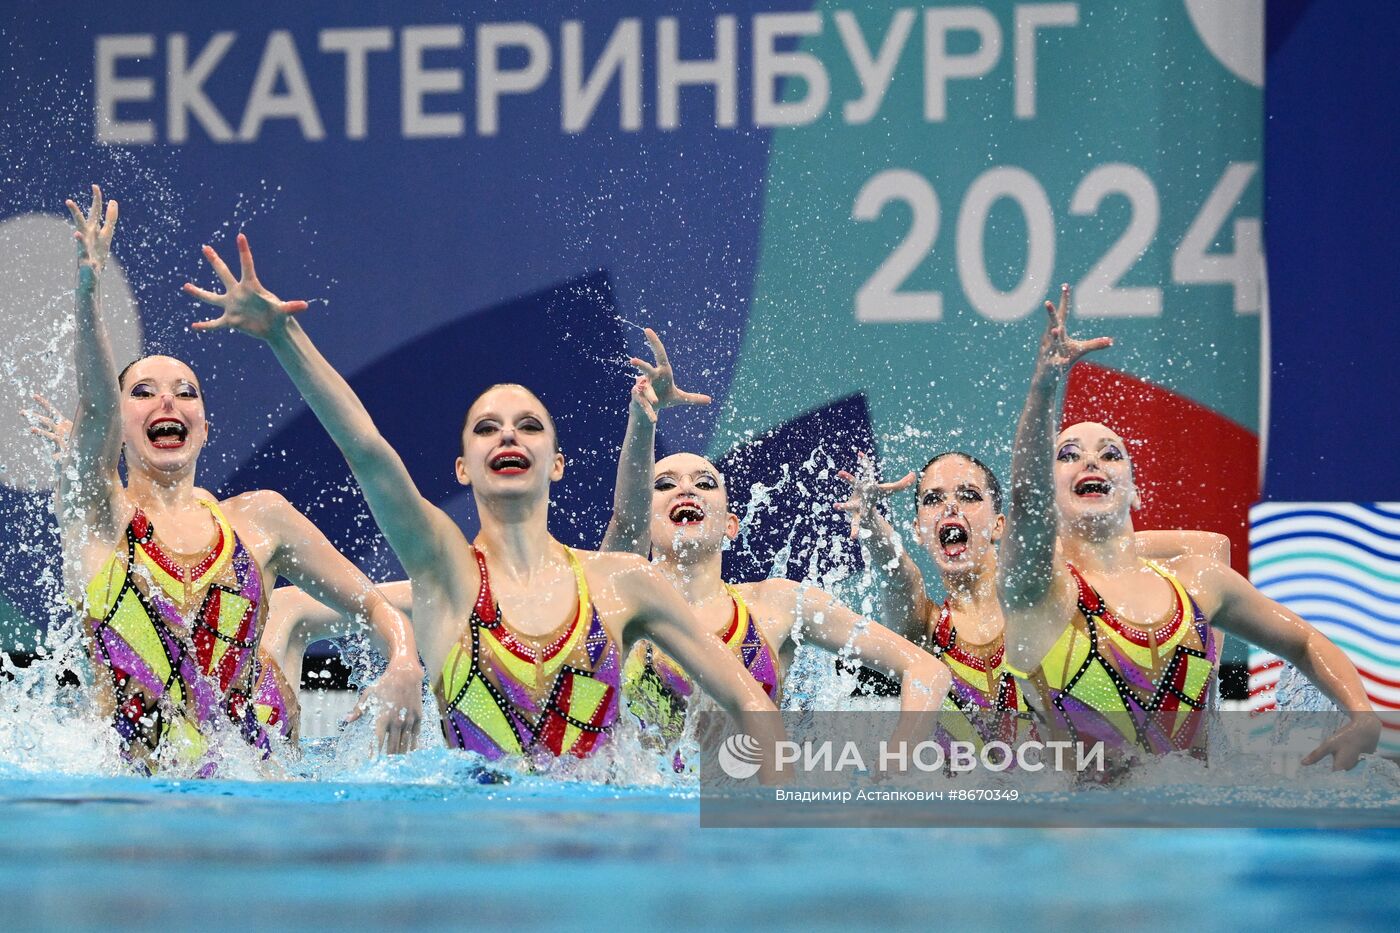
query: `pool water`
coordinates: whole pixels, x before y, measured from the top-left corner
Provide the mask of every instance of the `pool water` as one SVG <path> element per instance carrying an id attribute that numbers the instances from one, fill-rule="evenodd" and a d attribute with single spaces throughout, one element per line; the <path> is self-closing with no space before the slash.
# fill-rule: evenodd
<path id="1" fill-rule="evenodd" d="M 0 780 L 0 896 L 7 928 L 199 929 L 332 928 L 546 929 L 572 923 L 591 929 L 1047 928 L 1244 929 L 1392 922 L 1400 906 L 1400 831 L 1330 832 L 1247 830 L 701 830 L 692 789 L 619 787 L 516 777 L 507 786 L 476 783 L 466 766 L 456 776 L 437 770 L 431 784 L 376 781 L 180 782 L 126 778 L 46 778 Z"/>
<path id="2" fill-rule="evenodd" d="M 108 731 L 34 675 L 12 683 L 0 735 L 0 930 L 60 929 L 552 929 L 569 923 L 589 929 L 1051 929 L 1240 929 L 1380 924 L 1400 915 L 1400 829 L 1358 831 L 1029 829 L 700 829 L 698 786 L 693 776 L 678 777 L 628 744 L 636 738 L 620 727 L 610 768 L 564 779 L 515 773 L 502 780 L 478 760 L 437 746 L 387 760 L 369 757 L 370 720 L 339 730 L 345 696 L 309 696 L 307 726 L 326 737 L 304 739 L 305 756 L 285 772 L 291 779 L 154 780 L 114 776 Z M 1309 775 L 1290 785 L 1292 801 L 1344 779 L 1359 788 L 1362 805 L 1397 799 L 1394 766 L 1380 761 L 1348 776 Z M 256 776 L 253 763 L 233 761 L 232 777 Z"/>

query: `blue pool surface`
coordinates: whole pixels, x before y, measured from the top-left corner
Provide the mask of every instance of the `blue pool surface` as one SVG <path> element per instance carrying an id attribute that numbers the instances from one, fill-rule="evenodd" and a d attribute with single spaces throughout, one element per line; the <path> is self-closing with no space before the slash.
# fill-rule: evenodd
<path id="1" fill-rule="evenodd" d="M 517 779 L 507 786 L 448 781 L 412 784 L 366 781 L 188 782 L 92 777 L 0 780 L 0 893 L 5 929 L 63 928 L 140 929 L 550 929 L 572 924 L 587 929 L 1097 929 L 1245 929 L 1385 926 L 1400 914 L 1400 831 L 926 829 L 922 830 L 701 830 L 694 791 Z"/>

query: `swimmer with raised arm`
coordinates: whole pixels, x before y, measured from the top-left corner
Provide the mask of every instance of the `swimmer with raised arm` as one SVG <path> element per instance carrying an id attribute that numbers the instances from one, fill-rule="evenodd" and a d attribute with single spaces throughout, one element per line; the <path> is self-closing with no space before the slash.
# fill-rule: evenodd
<path id="1" fill-rule="evenodd" d="M 864 457 L 855 473 L 841 470 L 838 475 L 853 486 L 849 499 L 835 507 L 851 516 L 851 538 L 862 537 L 870 552 L 869 565 L 877 576 L 884 617 L 894 631 L 923 646 L 948 665 L 955 681 L 943 709 L 963 713 L 963 717 L 944 717 L 940 722 L 944 740 L 1009 742 L 1028 733 L 1038 715 L 1027 699 L 1024 686 L 1007 663 L 1004 640 L 1005 620 L 996 589 L 997 548 L 1005 533 L 1002 486 L 993 470 L 980 460 L 960 450 L 936 453 L 920 472 L 890 483 L 877 482 L 873 463 Z M 922 573 L 888 519 L 875 507 L 879 501 L 912 486 L 916 482 L 914 536 L 939 572 L 947 596 L 940 604 L 929 597 Z M 1155 556 L 1174 557 L 1193 552 L 1207 553 L 1228 562 L 1228 538 L 1219 534 L 1191 531 L 1138 531 L 1139 545 Z"/>
<path id="2" fill-rule="evenodd" d="M 289 685 L 301 683 L 306 650 L 314 642 L 354 635 L 380 635 L 363 616 L 344 616 L 295 586 L 283 586 L 274 590 L 270 597 L 259 650 L 272 659 Z M 72 424 L 48 398 L 35 393 L 32 397 L 39 407 L 20 412 L 30 423 L 29 433 L 45 439 L 56 466 L 61 467 L 67 448 L 67 440 Z M 408 618 L 412 610 L 411 589 L 407 581 L 393 581 L 375 587 L 392 605 Z M 199 498 L 214 499 L 213 494 L 197 486 L 194 491 Z M 350 720 L 358 719 L 365 707 L 362 702 L 351 714 Z M 57 492 L 54 497 L 54 514 L 62 511 Z M 366 702 L 376 694 L 372 693 L 365 697 Z M 389 645 L 383 645 L 386 651 L 392 651 Z"/>
<path id="3" fill-rule="evenodd" d="M 564 476 L 565 465 L 551 416 L 539 399 L 522 385 L 490 386 L 468 406 L 455 475 L 473 491 L 482 526 L 476 542 L 469 542 L 452 519 L 424 497 L 351 388 L 318 351 L 293 316 L 305 303 L 281 301 L 259 283 L 246 237 L 238 235 L 242 277 L 235 278 L 212 248 L 204 251 L 226 290 L 220 294 L 186 285 L 187 292 L 222 309 L 221 317 L 194 325 L 198 330 L 235 329 L 266 342 L 347 459 L 377 522 L 407 572 L 412 587 L 413 622 L 442 710 L 442 728 L 448 744 L 496 759 L 522 756 L 542 763 L 564 756 L 586 757 L 604 746 L 618 717 L 622 659 L 636 640 L 647 638 L 682 660 L 707 692 L 769 750 L 781 734 L 772 703 L 719 640 L 700 631 L 688 606 L 658 572 L 637 556 L 570 549 L 551 537 L 548 526 L 550 488 Z"/>
<path id="4" fill-rule="evenodd" d="M 92 658 L 99 669 L 97 695 L 135 765 L 150 772 L 168 764 L 203 775 L 217 771 L 217 753 L 210 742 L 219 720 L 229 720 L 245 740 L 267 754 L 275 741 L 296 740 L 296 692 L 261 646 L 271 587 L 281 575 L 350 616 L 365 615 L 391 647 L 390 667 L 375 689 L 386 707 L 378 725 L 381 743 L 395 753 L 411 747 L 421 713 L 421 670 L 409 625 L 307 519 L 277 493 L 259 489 L 220 501 L 195 485 L 197 459 L 209 436 L 200 382 L 185 363 L 167 356 L 147 356 L 117 372 L 100 311 L 99 284 L 115 230 L 119 208 L 94 185 L 91 209 L 86 216 L 73 201 L 65 202 L 77 226 L 78 265 L 75 347 L 78 399 L 57 492 L 65 584 L 72 600 L 84 610 Z M 121 483 L 117 464 L 124 456 L 128 483 Z"/>
<path id="5" fill-rule="evenodd" d="M 1350 715 L 1350 721 L 1304 758 L 1307 765 L 1331 755 L 1333 769 L 1348 769 L 1377 747 L 1381 724 L 1369 705 L 1359 674 L 1343 652 L 1294 613 L 1264 596 L 1225 563 L 1195 554 L 1160 562 L 1145 559 L 1133 532 L 1132 511 L 1139 502 L 1130 458 L 1124 440 L 1105 425 L 1084 421 L 1056 433 L 1057 396 L 1072 365 L 1083 356 L 1110 344 L 1108 338 L 1080 341 L 1067 334 L 1070 289 L 1063 285 L 1058 304 L 1045 302 L 1050 321 L 1038 347 L 1029 393 L 1015 436 L 1008 520 L 998 572 L 998 588 L 1006 614 L 1007 657 L 1014 666 L 1029 673 L 1051 727 L 1073 737 L 1087 735 L 1156 753 L 1177 750 L 1205 751 L 1202 716 L 1211 703 L 1218 662 L 1217 626 L 1290 661 Z"/>
<path id="6" fill-rule="evenodd" d="M 654 365 L 635 358 L 630 362 L 642 371 L 632 390 L 627 430 L 619 462 L 613 513 L 602 548 L 652 557 L 655 567 L 685 596 L 705 630 L 716 633 L 776 704 L 781 700 L 782 682 L 799 638 L 834 652 L 851 649 L 867 664 L 897 676 L 902 681 L 901 706 L 908 713 L 938 710 L 952 680 L 945 665 L 884 627 L 853 612 L 818 588 L 779 578 L 731 585 L 722 578 L 722 548 L 738 534 L 738 518 L 730 510 L 723 475 L 710 461 L 693 453 L 677 453 L 655 462 L 656 419 L 660 410 L 677 405 L 709 403 L 708 397 L 678 389 L 666 350 L 652 329 L 645 332 L 655 357 Z M 680 734 L 690 686 L 684 668 L 648 643 L 629 658 L 627 688 L 631 708 L 670 745 Z M 912 717 L 901 726 L 901 737 L 910 738 L 917 725 Z"/>

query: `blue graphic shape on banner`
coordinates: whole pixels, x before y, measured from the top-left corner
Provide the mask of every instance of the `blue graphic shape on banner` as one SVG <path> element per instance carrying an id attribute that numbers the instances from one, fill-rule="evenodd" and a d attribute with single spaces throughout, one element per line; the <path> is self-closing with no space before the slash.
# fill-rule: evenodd
<path id="1" fill-rule="evenodd" d="M 791 420 L 750 442 L 735 447 L 720 457 L 717 464 L 726 478 L 731 510 L 741 517 L 740 539 L 724 556 L 724 579 L 743 582 L 778 576 L 796 580 L 819 579 L 839 563 L 848 568 L 860 559 L 856 554 L 845 554 L 839 561 L 830 544 L 844 540 L 849 521 L 833 505 L 847 497 L 848 488 L 836 475 L 836 470 L 854 468 L 858 452 L 873 452 L 875 442 L 865 395 L 856 393 Z"/>

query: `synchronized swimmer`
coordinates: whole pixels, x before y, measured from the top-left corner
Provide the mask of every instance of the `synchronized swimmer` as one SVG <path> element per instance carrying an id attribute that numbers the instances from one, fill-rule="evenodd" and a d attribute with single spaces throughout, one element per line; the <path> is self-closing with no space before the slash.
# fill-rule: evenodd
<path id="1" fill-rule="evenodd" d="M 209 741 L 226 720 L 251 744 L 268 754 L 274 741 L 296 740 L 298 717 L 295 689 L 261 645 L 272 586 L 280 575 L 337 607 L 344 615 L 367 617 L 389 645 L 390 665 L 376 689 L 387 705 L 380 727 L 389 751 L 406 750 L 421 713 L 421 671 L 411 630 L 403 617 L 378 594 L 368 579 L 280 494 L 260 489 L 219 501 L 195 486 L 196 462 L 209 436 L 199 379 L 184 362 L 162 355 L 143 357 L 117 372 L 100 309 L 100 278 L 114 237 L 119 210 L 95 185 L 88 215 L 71 200 L 65 203 L 77 227 L 78 272 L 75 292 L 77 403 L 57 492 L 65 585 L 72 604 L 83 607 L 93 662 L 100 670 L 94 692 L 134 765 L 147 772 L 174 765 L 203 775 L 216 772 L 219 751 Z M 117 467 L 124 459 L 128 481 L 123 485 Z"/>
<path id="2" fill-rule="evenodd" d="M 259 283 L 247 237 L 238 235 L 241 275 L 237 280 L 212 248 L 203 251 L 226 289 L 221 295 L 186 284 L 185 291 L 222 309 L 221 317 L 194 325 L 201 330 L 234 329 L 267 342 L 346 459 L 382 532 L 407 572 L 413 600 L 412 621 L 440 708 L 443 732 L 449 746 L 476 752 L 491 760 L 523 757 L 542 762 L 566 756 L 586 758 L 604 746 L 619 715 L 622 661 L 634 643 L 644 638 L 663 646 L 753 737 L 776 739 L 775 706 L 728 650 L 701 629 L 689 607 L 653 566 L 633 555 L 584 551 L 563 546 L 548 531 L 550 486 L 564 477 L 565 464 L 551 415 L 537 397 L 522 385 L 489 386 L 467 409 L 456 467 L 458 481 L 472 490 L 482 525 L 477 539 L 470 543 L 453 520 L 424 497 L 349 385 L 324 359 L 293 316 L 305 303 L 283 302 Z"/>
<path id="3" fill-rule="evenodd" d="M 617 477 L 614 510 L 601 547 L 606 551 L 623 551 L 647 557 L 690 604 L 704 628 L 719 637 L 776 704 L 781 701 L 783 676 L 792 661 L 797 637 L 833 652 L 851 650 L 867 663 L 899 676 L 904 716 L 893 741 L 913 737 L 921 719 L 915 714 L 939 709 L 952 677 L 943 663 L 877 623 L 861 617 L 818 588 L 780 578 L 737 584 L 726 583 L 721 574 L 722 549 L 739 534 L 738 517 L 730 511 L 723 475 L 709 460 L 692 453 L 677 453 L 655 462 L 656 421 L 659 411 L 678 404 L 705 404 L 709 397 L 678 389 L 667 352 L 654 330 L 644 330 L 654 353 L 654 365 L 635 358 L 631 362 L 643 372 L 634 385 Z M 632 711 L 670 745 L 680 736 L 693 688 L 683 667 L 648 643 L 630 657 L 625 686 Z"/>
<path id="4" fill-rule="evenodd" d="M 871 462 L 840 475 L 853 485 L 844 509 L 881 575 L 879 621 L 863 618 L 815 587 L 782 579 L 730 584 L 721 575 L 721 551 L 739 532 L 722 475 L 708 459 L 685 452 L 655 462 L 656 419 L 664 408 L 710 400 L 678 388 L 665 347 L 647 328 L 655 363 L 638 360 L 611 519 L 599 552 L 565 547 L 548 532 L 550 493 L 567 468 L 552 417 L 538 397 L 517 383 L 489 386 L 467 407 L 455 472 L 474 497 L 482 528 L 474 541 L 422 494 L 351 388 L 321 355 L 294 317 L 307 303 L 283 301 L 260 283 L 246 236 L 238 234 L 239 277 L 207 245 L 203 250 L 224 290 L 184 289 L 222 312 L 195 330 L 233 329 L 266 342 L 342 453 L 408 579 L 376 587 L 279 494 L 258 490 L 220 501 L 195 485 L 195 464 L 209 434 L 198 379 L 186 364 L 166 356 L 147 356 L 117 372 L 100 312 L 99 281 L 115 231 L 118 208 L 95 187 L 87 215 L 70 200 L 79 257 L 75 295 L 78 408 L 68 432 L 55 412 L 41 427 L 63 456 L 56 496 L 67 594 L 83 615 L 97 678 L 93 691 L 137 770 L 214 774 L 225 722 L 263 754 L 297 739 L 296 685 L 307 643 L 367 621 L 387 646 L 389 669 L 371 689 L 381 746 L 394 753 L 415 747 L 425 675 L 438 703 L 442 733 L 449 747 L 538 764 L 591 756 L 608 745 L 625 704 L 673 758 L 698 686 L 766 747 L 782 735 L 775 713 L 797 640 L 848 653 L 901 682 L 900 734 L 914 739 L 936 726 L 938 739 L 1010 740 L 1033 732 L 1103 739 L 1130 753 L 1203 752 L 1219 662 L 1217 626 L 1287 658 L 1348 712 L 1351 720 L 1307 757 L 1348 769 L 1377 746 L 1380 730 L 1354 667 L 1335 645 L 1228 568 L 1228 541 L 1210 532 L 1136 532 L 1130 513 L 1139 501 L 1127 445 L 1111 428 L 1084 422 L 1054 433 L 1057 394 L 1077 359 L 1112 342 L 1068 336 L 1069 287 L 1049 312 L 1015 441 L 1008 504 L 993 470 L 967 453 L 947 450 L 895 483 L 877 483 Z M 948 597 L 937 605 L 878 502 L 917 483 L 914 535 L 940 572 Z M 295 585 L 272 592 L 279 575 Z"/>

